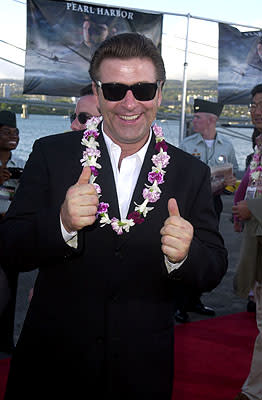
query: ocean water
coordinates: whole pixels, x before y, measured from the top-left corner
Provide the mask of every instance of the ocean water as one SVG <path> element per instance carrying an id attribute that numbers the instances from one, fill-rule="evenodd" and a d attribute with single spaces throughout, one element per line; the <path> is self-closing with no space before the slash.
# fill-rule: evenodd
<path id="1" fill-rule="evenodd" d="M 20 142 L 14 154 L 26 161 L 32 149 L 33 144 L 35 140 L 41 137 L 64 132 L 70 130 L 70 119 L 66 117 L 54 115 L 39 115 L 31 114 L 28 119 L 22 119 L 18 113 L 17 116 L 17 125 L 20 131 Z M 252 153 L 252 145 L 251 141 L 252 129 L 248 128 L 235 128 L 230 130 L 218 128 L 218 131 L 226 136 L 232 143 L 235 149 L 236 155 L 240 170 L 245 170 L 245 161 L 247 154 Z M 157 122 L 164 128 L 165 137 L 168 142 L 178 146 L 179 140 L 179 121 L 169 120 L 162 120 Z"/>

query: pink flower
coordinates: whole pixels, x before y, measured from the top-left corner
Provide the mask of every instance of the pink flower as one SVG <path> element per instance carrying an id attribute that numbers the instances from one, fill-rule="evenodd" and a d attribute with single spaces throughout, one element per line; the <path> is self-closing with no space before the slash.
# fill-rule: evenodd
<path id="1" fill-rule="evenodd" d="M 160 152 L 159 154 L 155 155 L 152 157 L 152 161 L 154 165 L 161 168 L 165 168 L 169 163 L 170 156 L 165 152 Z"/>
<path id="2" fill-rule="evenodd" d="M 142 218 L 140 213 L 136 211 L 131 212 L 128 216 L 128 219 L 133 219 L 135 224 L 140 224 L 144 222 L 144 218 Z"/>
<path id="3" fill-rule="evenodd" d="M 119 224 L 119 220 L 117 218 L 113 217 L 111 220 L 111 224 L 112 228 L 118 235 L 122 235 L 123 233 L 122 225 L 121 227 Z"/>
<path id="4" fill-rule="evenodd" d="M 97 194 L 101 194 L 101 188 L 99 184 L 95 183 L 93 183 L 93 187 L 94 186 L 97 193 Z"/>
<path id="5" fill-rule="evenodd" d="M 151 203 L 157 202 L 159 200 L 161 192 L 160 194 L 160 192 L 152 191 L 149 189 L 148 188 L 144 188 L 143 193 L 143 198 L 145 199 L 149 199 L 147 200 Z"/>
<path id="6" fill-rule="evenodd" d="M 161 127 L 155 124 L 153 127 L 153 131 L 156 137 L 163 137 L 163 131 Z"/>
<path id="7" fill-rule="evenodd" d="M 100 214 L 107 213 L 109 206 L 109 204 L 108 203 L 100 202 L 97 209 L 97 214 Z"/>
<path id="8" fill-rule="evenodd" d="M 99 136 L 99 132 L 94 130 L 85 130 L 83 134 L 85 139 L 87 139 L 92 136 L 95 138 L 97 138 Z"/>
<path id="9" fill-rule="evenodd" d="M 162 142 L 157 142 L 155 146 L 156 151 L 160 152 L 161 147 L 165 153 L 166 152 L 168 148 L 168 146 L 166 142 L 165 141 L 165 140 L 160 141 Z"/>
<path id="10" fill-rule="evenodd" d="M 94 176 L 98 176 L 98 174 L 99 174 L 97 169 L 93 166 L 90 166 L 91 171 L 93 175 Z"/>
<path id="11" fill-rule="evenodd" d="M 148 175 L 148 180 L 150 183 L 154 183 L 155 179 L 156 180 L 158 184 L 162 184 L 164 182 L 163 175 L 161 172 L 150 172 Z"/>
<path id="12" fill-rule="evenodd" d="M 100 157 L 100 150 L 92 148 L 90 148 L 86 149 L 83 153 L 83 155 L 86 155 L 92 157 L 92 156 L 99 157 Z"/>

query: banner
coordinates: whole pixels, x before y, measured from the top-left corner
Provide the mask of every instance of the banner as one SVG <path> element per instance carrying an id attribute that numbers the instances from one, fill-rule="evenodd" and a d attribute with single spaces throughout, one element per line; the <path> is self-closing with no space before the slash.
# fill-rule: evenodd
<path id="1" fill-rule="evenodd" d="M 54 96 L 79 96 L 79 90 L 91 82 L 89 74 L 90 61 L 95 50 L 103 40 L 113 35 L 125 32 L 138 32 L 152 39 L 156 46 L 161 50 L 161 42 L 163 18 L 162 14 L 151 14 L 107 6 L 68 1 L 38 0 L 27 0 L 27 39 L 25 65 L 24 94 L 42 94 Z"/>
<path id="2" fill-rule="evenodd" d="M 255 85 L 262 83 L 262 31 L 257 31 L 241 32 L 237 29 L 229 25 L 220 23 L 219 26 L 219 66 L 218 89 L 218 101 L 227 104 L 249 104 L 251 97 L 250 92 Z"/>

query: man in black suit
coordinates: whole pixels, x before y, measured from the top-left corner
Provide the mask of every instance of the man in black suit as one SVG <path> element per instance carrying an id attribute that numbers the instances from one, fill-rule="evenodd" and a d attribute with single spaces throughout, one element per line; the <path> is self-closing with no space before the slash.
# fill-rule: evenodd
<path id="1" fill-rule="evenodd" d="M 205 164 L 164 141 L 161 128 L 155 125 L 151 127 L 162 99 L 162 87 L 165 81 L 165 70 L 162 58 L 150 39 L 135 33 L 124 33 L 105 40 L 94 55 L 90 68 L 94 91 L 103 118 L 101 124 L 97 118 L 88 123 L 82 144 L 83 131 L 55 135 L 37 140 L 27 163 L 17 194 L 1 227 L 0 253 L 10 268 L 38 267 L 39 271 L 28 313 L 12 359 L 5 400 L 13 400 L 24 396 L 27 400 L 58 399 L 171 400 L 174 357 L 174 324 L 173 320 L 174 280 L 179 280 L 202 291 L 211 290 L 219 284 L 227 269 L 227 253 L 217 227 L 217 221 L 212 202 L 209 169 Z"/>

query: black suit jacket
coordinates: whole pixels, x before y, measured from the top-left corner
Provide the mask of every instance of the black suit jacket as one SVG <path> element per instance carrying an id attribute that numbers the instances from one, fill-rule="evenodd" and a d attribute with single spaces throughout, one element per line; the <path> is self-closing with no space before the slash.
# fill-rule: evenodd
<path id="1" fill-rule="evenodd" d="M 6 400 L 17 398 L 16 390 L 30 400 L 38 393 L 38 398 L 63 399 L 82 398 L 81 393 L 96 393 L 95 399 L 105 399 L 167 400 L 171 398 L 173 375 L 173 309 L 174 291 L 173 280 L 178 279 L 202 292 L 211 290 L 220 282 L 227 268 L 227 254 L 217 227 L 216 217 L 213 209 L 208 166 L 169 144 L 168 153 L 172 157 L 166 169 L 165 183 L 161 185 L 162 195 L 142 224 L 132 227 L 129 233 L 118 236 L 110 226 L 100 227 L 98 222 L 78 232 L 78 249 L 73 249 L 65 243 L 61 234 L 59 213 L 68 188 L 78 181 L 82 168 L 80 162 L 84 148 L 81 144 L 82 131 L 51 136 L 37 141 L 25 169 L 21 183 L 6 217 L 0 228 L 1 240 L 1 253 L 9 267 L 21 270 L 39 267 L 39 272 L 28 314 L 13 358 L 6 396 Z M 194 236 L 187 259 L 180 268 L 169 275 L 166 269 L 161 248 L 160 230 L 168 216 L 167 202 L 170 197 L 176 197 L 181 215 L 193 224 Z M 97 179 L 102 189 L 102 201 L 110 203 L 109 215 L 120 218 L 112 168 L 103 137 L 101 134 L 99 140 L 102 156 L 99 162 L 103 167 Z M 134 201 L 140 205 L 143 201 L 142 192 L 152 165 L 151 158 L 155 151 L 152 137 L 134 192 L 129 211 L 134 210 Z"/>

